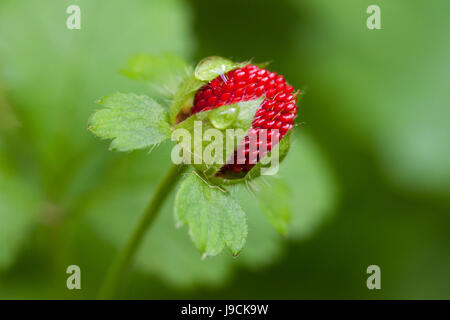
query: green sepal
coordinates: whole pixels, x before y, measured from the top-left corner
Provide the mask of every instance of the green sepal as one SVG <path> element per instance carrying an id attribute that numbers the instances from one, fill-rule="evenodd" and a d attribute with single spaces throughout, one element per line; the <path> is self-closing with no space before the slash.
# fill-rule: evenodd
<path id="1" fill-rule="evenodd" d="M 190 74 L 182 81 L 177 90 L 174 96 L 171 104 L 169 109 L 170 119 L 171 124 L 174 125 L 180 122 L 186 118 L 189 114 L 192 107 L 193 103 L 194 96 L 197 90 L 203 86 L 206 82 L 202 81 L 198 79 L 192 74 Z"/>
<path id="2" fill-rule="evenodd" d="M 237 63 L 225 58 L 216 56 L 212 56 L 204 59 L 199 62 L 195 69 L 194 73 L 196 78 L 200 80 L 209 82 L 217 77 L 226 73 L 234 69 L 242 67 L 250 63 L 248 62 L 243 62 Z"/>
<path id="3" fill-rule="evenodd" d="M 237 63 L 225 58 L 214 56 L 208 57 L 200 61 L 195 68 L 194 72 L 185 77 L 179 86 L 173 98 L 170 108 L 170 120 L 173 125 L 175 125 L 183 121 L 190 115 L 190 111 L 193 105 L 193 102 L 196 91 L 204 85 L 217 77 L 237 68 L 247 65 L 250 62 L 245 62 Z"/>
<path id="4" fill-rule="evenodd" d="M 251 180 L 255 179 L 261 175 L 261 169 L 263 166 L 260 160 L 244 177 L 239 178 L 238 176 L 234 177 L 235 176 L 225 177 L 212 177 L 211 180 L 215 183 L 220 183 L 223 185 L 230 185 L 240 183 Z M 291 130 L 286 133 L 280 141 L 264 158 L 270 157 L 275 150 L 278 149 L 279 155 L 279 165 L 286 156 L 289 150 L 290 146 L 290 142 Z"/>
<path id="5" fill-rule="evenodd" d="M 237 146 L 244 138 L 251 126 L 255 114 L 265 97 L 261 97 L 256 99 L 223 106 L 219 108 L 196 113 L 177 125 L 174 129 L 186 129 L 192 138 L 190 144 L 184 152 L 189 152 L 191 162 L 196 169 L 209 177 L 213 177 L 225 163 L 234 152 Z M 209 129 L 216 129 L 221 132 L 222 142 L 222 153 L 216 156 L 222 160 L 217 163 L 209 164 L 204 162 L 196 164 L 194 162 L 195 159 L 200 159 L 199 152 L 200 150 L 202 161 L 205 149 L 212 143 L 201 138 L 201 146 L 198 135 L 194 133 L 196 120 L 201 123 L 202 135 Z M 227 153 L 226 141 L 234 141 L 234 147 L 229 149 Z M 222 116 L 225 121 L 217 121 Z M 228 132 L 227 129 L 234 129 L 233 132 Z M 223 126 L 224 122 L 228 125 Z M 237 132 L 236 129 L 242 129 Z M 201 147 L 195 147 L 196 144 Z"/>

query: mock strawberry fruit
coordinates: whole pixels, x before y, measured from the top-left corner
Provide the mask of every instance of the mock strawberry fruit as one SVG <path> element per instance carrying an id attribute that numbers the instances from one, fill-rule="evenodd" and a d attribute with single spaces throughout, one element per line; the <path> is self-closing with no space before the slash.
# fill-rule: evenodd
<path id="1" fill-rule="evenodd" d="M 265 143 L 265 149 L 268 153 L 274 145 L 272 141 L 279 141 L 291 129 L 298 110 L 296 104 L 297 100 L 293 87 L 287 84 L 283 76 L 250 64 L 233 70 L 219 76 L 203 86 L 196 92 L 191 112 L 193 114 L 244 101 L 253 100 L 264 96 L 264 99 L 255 114 L 250 130 L 241 145 L 245 159 L 239 159 L 237 150 L 235 151 L 233 164 L 225 164 L 217 174 L 225 174 L 229 172 L 240 173 L 247 173 L 256 163 L 250 159 L 258 160 L 266 155 L 259 151 L 261 143 Z M 255 134 L 258 148 L 250 148 L 250 134 Z M 266 139 L 260 140 L 260 134 L 263 128 Z"/>

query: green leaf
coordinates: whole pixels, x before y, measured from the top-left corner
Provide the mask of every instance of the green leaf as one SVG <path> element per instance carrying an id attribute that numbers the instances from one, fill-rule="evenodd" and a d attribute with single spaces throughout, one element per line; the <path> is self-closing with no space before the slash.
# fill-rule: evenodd
<path id="1" fill-rule="evenodd" d="M 245 248 L 239 256 L 233 263 L 241 264 L 248 268 L 255 270 L 260 270 L 264 267 L 275 264 L 278 259 L 283 255 L 286 243 L 285 238 L 281 237 L 280 234 L 269 221 L 261 209 L 261 204 L 259 200 L 249 188 L 249 184 L 235 184 L 229 187 L 232 197 L 236 199 L 246 214 L 249 233 L 246 243 Z"/>
<path id="2" fill-rule="evenodd" d="M 171 132 L 168 117 L 167 111 L 156 102 L 147 96 L 132 94 L 117 93 L 103 98 L 97 102 L 106 108 L 97 111 L 92 115 L 89 121 L 89 130 L 101 138 L 106 139 L 113 139 L 110 149 L 120 151 L 128 151 L 147 147 L 158 144 L 170 137 Z"/>
<path id="3" fill-rule="evenodd" d="M 117 160 L 108 166 L 99 180 L 96 192 L 91 192 L 82 209 L 82 215 L 86 218 L 87 222 L 100 237 L 115 248 L 119 248 L 126 242 L 139 220 L 143 211 L 148 204 L 149 198 L 168 169 L 170 164 L 167 160 L 171 145 L 165 142 L 150 154 L 140 152 L 132 153 L 116 153 Z M 174 197 L 176 192 L 172 192 L 155 222 L 151 230 L 143 240 L 142 247 L 138 254 L 136 264 L 138 270 L 143 273 L 154 276 L 166 284 L 176 288 L 183 288 L 204 286 L 213 287 L 224 283 L 232 271 L 232 263 L 234 259 L 229 255 L 223 255 L 210 259 L 201 259 L 198 251 L 192 243 L 187 233 L 176 228 L 173 215 Z"/>
<path id="4" fill-rule="evenodd" d="M 209 185 L 195 174 L 191 174 L 181 184 L 176 196 L 175 205 L 175 212 L 176 218 L 181 224 L 189 226 L 189 233 L 196 246 L 204 256 L 214 256 L 220 253 L 227 246 L 234 255 L 238 254 L 244 245 L 247 235 L 247 227 L 245 213 L 237 203 L 231 198 L 229 194 L 219 189 L 213 185 Z"/>
<path id="5" fill-rule="evenodd" d="M 291 150 L 281 165 L 277 175 L 265 175 L 247 182 L 250 190 L 257 198 L 261 210 L 272 225 L 282 234 L 295 239 L 303 239 L 310 235 L 330 214 L 336 202 L 337 194 L 335 178 L 328 167 L 327 162 L 311 138 L 302 131 L 292 135 L 292 145 Z M 281 149 L 286 148 L 282 146 L 284 137 L 279 144 Z"/>
<path id="6" fill-rule="evenodd" d="M 338 192 L 336 178 L 328 164 L 328 161 L 315 142 L 308 134 L 300 131 L 293 135 L 290 151 L 280 167 L 279 175 L 289 189 L 291 194 L 290 201 L 292 216 L 287 236 L 296 239 L 303 239 L 311 235 L 317 228 L 322 223 L 330 216 L 337 202 Z"/>
<path id="7" fill-rule="evenodd" d="M 248 232 L 245 248 L 236 259 L 226 253 L 210 259 L 200 259 L 199 252 L 192 244 L 187 233 L 176 229 L 173 216 L 174 194 L 169 197 L 152 229 L 145 238 L 136 260 L 136 268 L 148 277 L 151 283 L 156 278 L 173 288 L 184 289 L 215 288 L 226 283 L 233 274 L 249 269 L 261 271 L 262 268 L 275 264 L 283 255 L 286 241 L 265 217 L 257 198 L 249 192 L 246 184 L 238 184 L 229 188 L 231 195 L 239 204 L 247 216 Z M 86 222 L 102 239 L 115 248 L 119 248 L 125 243 L 139 219 L 157 185 L 163 177 L 170 164 L 166 161 L 171 145 L 165 142 L 150 154 L 142 153 L 114 153 L 115 161 L 102 169 L 97 181 L 95 192 L 89 192 L 79 213 L 86 218 Z M 323 220 L 328 217 L 335 202 L 334 192 L 335 187 L 327 162 L 313 140 L 306 133 L 298 132 L 292 135 L 292 149 L 280 168 L 280 178 L 290 188 L 292 196 L 288 201 L 292 211 L 291 224 L 287 233 L 288 238 L 303 239 L 314 231 Z M 263 176 L 258 179 L 268 182 L 262 184 L 270 193 L 272 182 L 276 177 Z"/>
<path id="8" fill-rule="evenodd" d="M 128 60 L 128 67 L 122 70 L 122 73 L 133 79 L 159 85 L 174 91 L 176 88 L 182 76 L 186 74 L 188 66 L 184 60 L 178 56 L 173 54 L 158 55 L 138 54 Z"/>
<path id="9" fill-rule="evenodd" d="M 195 69 L 195 77 L 200 80 L 209 82 L 215 78 L 237 68 L 242 67 L 248 64 L 248 62 L 236 63 L 230 60 L 221 57 L 215 56 L 211 56 L 213 57 L 208 57 L 199 62 Z"/>
<path id="10" fill-rule="evenodd" d="M 255 193 L 259 201 L 260 207 L 262 211 L 268 220 L 275 228 L 279 232 L 284 235 L 287 233 L 290 225 L 292 214 L 291 206 L 292 192 L 290 188 L 283 180 L 278 177 L 265 177 L 266 181 L 263 184 L 261 179 L 259 179 L 252 184 L 251 184 L 253 192 Z"/>
<path id="11" fill-rule="evenodd" d="M 249 232 L 244 249 L 235 260 L 230 254 L 223 254 L 210 259 L 201 259 L 198 251 L 190 239 L 188 233 L 176 228 L 173 215 L 174 199 L 174 191 L 169 197 L 151 230 L 145 238 L 136 260 L 136 268 L 152 280 L 156 278 L 173 288 L 213 288 L 225 284 L 238 266 L 260 270 L 264 266 L 272 264 L 282 254 L 283 240 L 261 212 L 255 197 L 246 192 L 245 185 L 237 192 L 233 192 L 232 196 L 237 197 L 247 217 Z M 170 164 L 166 160 L 171 147 L 169 143 L 164 143 L 150 154 L 142 153 L 120 153 L 114 154 L 117 161 L 102 169 L 103 175 L 97 178 L 96 192 L 90 192 L 80 213 L 85 217 L 87 223 L 102 240 L 115 248 L 121 247 L 131 234 L 157 185 L 163 177 Z"/>
<path id="12" fill-rule="evenodd" d="M 202 133 L 209 129 L 218 129 L 222 134 L 222 139 L 223 152 L 217 163 L 205 163 L 204 161 L 200 164 L 195 164 L 196 169 L 212 177 L 223 165 L 232 154 L 236 148 L 230 148 L 227 153 L 226 141 L 234 141 L 235 146 L 245 137 L 250 127 L 256 111 L 264 100 L 264 96 L 258 99 L 252 100 L 224 106 L 218 109 L 214 109 L 197 113 L 187 119 L 176 126 L 175 129 L 186 129 L 190 134 L 192 138 L 191 143 L 186 151 L 191 155 L 191 163 L 195 163 L 194 161 L 203 157 L 204 150 L 211 142 L 195 134 L 195 121 L 201 122 L 202 128 Z M 202 154 L 197 154 L 194 144 L 202 144 L 199 150 Z M 233 132 L 227 131 L 227 129 L 234 129 Z M 239 132 L 236 129 L 241 129 Z"/>

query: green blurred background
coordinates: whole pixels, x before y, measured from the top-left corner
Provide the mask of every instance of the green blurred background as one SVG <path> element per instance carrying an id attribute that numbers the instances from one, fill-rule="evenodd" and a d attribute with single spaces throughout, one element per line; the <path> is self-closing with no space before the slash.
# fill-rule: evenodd
<path id="1" fill-rule="evenodd" d="M 219 55 L 239 60 L 271 61 L 270 69 L 283 74 L 290 83 L 304 91 L 292 149 L 279 173 L 291 185 L 292 227 L 286 238 L 278 234 L 251 199 L 244 199 L 249 225 L 248 244 L 236 259 L 226 252 L 218 257 L 202 260 L 184 229 L 175 228 L 172 209 L 172 196 L 144 242 L 133 269 L 125 276 L 118 298 L 157 299 L 175 298 L 356 299 L 450 298 L 450 29 L 448 23 L 449 1 L 325 0 L 232 0 L 224 1 L 140 0 L 118 1 L 94 0 L 46 1 L 0 0 L 0 299 L 75 299 L 94 298 L 110 262 L 126 239 L 169 164 L 170 145 L 163 145 L 149 153 L 145 151 L 121 154 L 107 151 L 107 142 L 96 140 L 86 129 L 88 116 L 96 109 L 96 98 L 118 91 L 144 93 L 162 100 L 157 88 L 133 82 L 119 74 L 129 57 L 137 53 L 162 54 L 172 52 L 193 63 L 206 56 Z M 81 30 L 66 29 L 66 8 L 73 3 L 81 7 Z M 81 290 L 66 289 L 66 268 L 73 263 L 81 267 Z M 366 268 L 373 263 L 381 267 L 381 290 L 366 289 Z M 372 4 L 380 5 L 382 30 L 368 30 L 366 8 Z"/>

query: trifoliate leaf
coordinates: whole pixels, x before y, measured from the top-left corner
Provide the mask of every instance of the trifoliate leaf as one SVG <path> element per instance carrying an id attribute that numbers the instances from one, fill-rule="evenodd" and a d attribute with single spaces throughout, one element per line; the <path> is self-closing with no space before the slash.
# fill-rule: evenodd
<path id="1" fill-rule="evenodd" d="M 182 76 L 185 75 L 188 65 L 183 59 L 176 55 L 172 54 L 168 54 L 157 56 L 158 55 L 138 54 L 129 59 L 128 63 L 128 67 L 121 71 L 122 73 L 133 79 L 158 85 L 168 89 L 174 91 Z"/>
<path id="2" fill-rule="evenodd" d="M 120 248 L 127 240 L 132 233 L 156 187 L 168 169 L 170 164 L 167 160 L 171 145 L 164 143 L 150 154 L 139 152 L 126 154 L 122 153 L 116 155 L 116 161 L 109 165 L 102 176 L 98 180 L 97 191 L 90 193 L 82 213 L 98 235 L 115 248 Z M 138 270 L 148 275 L 152 275 L 170 286 L 178 288 L 199 287 L 214 287 L 224 283 L 232 272 L 234 259 L 229 255 L 223 255 L 210 259 L 202 259 L 185 230 L 176 229 L 173 212 L 175 192 L 173 191 L 162 208 L 150 231 L 143 240 L 142 246 L 136 258 L 136 266 Z M 270 260 L 271 254 L 264 256 Z"/>
<path id="3" fill-rule="evenodd" d="M 153 276 L 173 288 L 214 288 L 225 283 L 238 267 L 252 268 L 259 270 L 264 266 L 272 264 L 282 253 L 283 240 L 262 214 L 255 197 L 247 192 L 243 184 L 239 190 L 232 193 L 233 198 L 237 198 L 247 217 L 249 232 L 244 249 L 236 259 L 228 254 L 223 254 L 210 259 L 201 259 L 198 251 L 183 228 L 177 229 L 173 218 L 174 192 L 169 197 L 143 242 L 136 259 L 136 269 L 148 276 Z M 171 164 L 164 160 L 170 152 L 170 144 L 164 143 L 150 154 L 140 153 L 115 153 L 115 161 L 105 168 L 103 174 L 97 178 L 96 192 L 90 192 L 81 213 L 95 232 L 102 239 L 115 248 L 120 248 L 131 235 L 156 187 Z"/>
<path id="4" fill-rule="evenodd" d="M 173 288 L 191 289 L 214 288 L 225 283 L 235 273 L 250 269 L 259 270 L 274 263 L 283 255 L 286 241 L 269 222 L 262 211 L 256 195 L 247 191 L 247 184 L 238 184 L 229 188 L 232 197 L 237 200 L 247 217 L 248 231 L 245 248 L 236 259 L 228 254 L 223 254 L 210 259 L 200 259 L 198 251 L 192 243 L 184 229 L 176 229 L 173 215 L 174 195 L 169 197 L 143 242 L 136 259 L 136 268 L 148 277 L 148 281 L 153 282 L 155 277 Z M 114 161 L 103 167 L 96 179 L 95 192 L 89 192 L 80 213 L 85 218 L 87 223 L 102 239 L 115 248 L 120 248 L 131 235 L 156 187 L 171 164 L 165 160 L 170 152 L 170 144 L 163 143 L 160 147 L 150 154 L 141 153 L 115 154 Z M 304 239 L 304 235 L 314 231 L 316 226 L 328 216 L 335 200 L 330 192 L 334 187 L 326 160 L 320 152 L 314 141 L 306 134 L 298 132 L 292 136 L 293 149 L 298 149 L 298 154 L 292 150 L 280 167 L 280 177 L 290 186 L 292 211 L 291 226 L 286 235 L 295 239 Z M 268 183 L 260 183 L 270 191 L 272 177 L 263 176 L 258 178 Z"/>
<path id="5" fill-rule="evenodd" d="M 227 246 L 234 255 L 238 254 L 244 245 L 247 235 L 247 227 L 245 213 L 237 203 L 230 197 L 229 193 L 223 191 L 213 185 L 209 185 L 195 174 L 191 174 L 181 184 L 175 199 L 175 214 L 178 221 L 183 224 L 189 226 L 189 233 L 196 246 L 204 256 L 214 256 L 220 253 Z"/>
<path id="6" fill-rule="evenodd" d="M 209 82 L 215 78 L 237 68 L 242 67 L 248 64 L 248 62 L 236 63 L 230 60 L 221 57 L 215 56 L 211 56 L 213 57 L 208 57 L 199 62 L 195 69 L 195 77 L 200 80 Z"/>
<path id="7" fill-rule="evenodd" d="M 118 93 L 101 99 L 97 102 L 106 108 L 97 111 L 92 115 L 89 121 L 89 130 L 101 138 L 113 140 L 110 146 L 111 150 L 126 151 L 143 148 L 158 144 L 170 137 L 171 132 L 168 120 L 168 112 L 155 101 L 144 95 Z"/>

